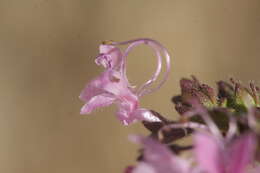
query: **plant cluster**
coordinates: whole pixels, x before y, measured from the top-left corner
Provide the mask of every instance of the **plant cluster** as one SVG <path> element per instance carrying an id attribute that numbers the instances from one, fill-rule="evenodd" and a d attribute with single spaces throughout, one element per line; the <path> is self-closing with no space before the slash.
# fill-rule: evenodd
<path id="1" fill-rule="evenodd" d="M 166 49 L 157 41 L 150 39 L 139 39 L 123 42 L 119 42 L 107 41 L 100 45 L 100 53 L 96 60 L 96 64 L 104 66 L 104 72 L 99 76 L 87 84 L 80 97 L 85 103 L 81 110 L 81 114 L 89 114 L 94 110 L 101 107 L 108 106 L 113 103 L 118 106 L 118 110 L 116 114 L 117 118 L 125 125 L 140 121 L 146 129 L 150 132 L 148 136 L 132 135 L 128 138 L 141 146 L 140 154 L 137 159 L 138 163 L 136 165 L 127 167 L 124 173 L 260 173 L 260 162 L 260 89 L 251 82 L 249 87 L 245 87 L 239 82 L 233 79 L 229 82 L 221 81 L 217 82 L 217 89 L 215 90 L 211 87 L 202 83 L 192 75 L 191 79 L 185 78 L 180 80 L 181 93 L 173 97 L 172 101 L 179 116 L 178 120 L 170 120 L 154 110 L 146 109 L 139 106 L 140 99 L 143 95 L 151 93 L 160 88 L 167 79 L 170 68 L 170 56 Z M 133 87 L 129 82 L 126 75 L 126 59 L 129 53 L 132 49 L 141 44 L 145 44 L 149 46 L 154 50 L 158 60 L 157 69 L 149 80 L 139 87 Z M 166 63 L 166 71 L 161 82 L 156 87 L 152 88 L 152 84 L 156 81 L 162 69 L 162 61 L 164 56 Z M 181 145 L 178 141 L 186 138 L 192 138 L 192 143 L 185 145 Z M 128 45 L 128 47 L 123 51 L 118 47 L 121 45 Z M 188 152 L 188 157 L 184 155 Z"/>

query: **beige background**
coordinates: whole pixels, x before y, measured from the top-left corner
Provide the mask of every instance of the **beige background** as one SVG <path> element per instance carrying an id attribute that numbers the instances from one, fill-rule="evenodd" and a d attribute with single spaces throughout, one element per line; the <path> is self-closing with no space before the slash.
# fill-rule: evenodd
<path id="1" fill-rule="evenodd" d="M 179 92 L 178 83 L 180 78 L 195 74 L 202 80 L 211 84 L 220 79 L 226 79 L 231 75 L 245 82 L 253 78 L 258 82 L 260 78 L 259 66 L 260 60 L 260 0 L 254 0 L 147 0 L 22 0 L 0 0 L 0 138 L 0 173 L 88 173 L 93 172 L 120 173 L 126 165 L 134 163 L 137 146 L 128 142 L 127 135 L 134 133 L 147 133 L 138 123 L 127 128 L 123 126 L 114 118 L 115 107 L 102 109 L 89 116 L 78 115 L 80 108 L 83 104 L 77 97 L 87 81 L 100 73 L 102 69 L 96 66 L 93 61 L 94 57 L 98 54 L 98 46 L 101 41 L 109 39 L 120 41 L 141 37 L 150 37 L 158 40 L 167 47 L 173 58 L 173 66 L 170 78 L 161 90 L 142 99 L 143 107 L 154 109 L 173 118 L 176 114 L 170 101 L 171 96 Z M 150 75 L 155 66 L 155 60 L 148 48 L 140 47 L 129 57 L 128 72 L 131 81 L 140 83 Z"/>

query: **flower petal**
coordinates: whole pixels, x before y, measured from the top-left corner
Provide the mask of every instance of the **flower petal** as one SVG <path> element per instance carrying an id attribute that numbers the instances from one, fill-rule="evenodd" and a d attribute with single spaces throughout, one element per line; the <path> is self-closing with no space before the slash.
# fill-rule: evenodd
<path id="1" fill-rule="evenodd" d="M 81 110 L 81 114 L 88 114 L 90 113 L 97 108 L 102 107 L 108 106 L 114 102 L 115 98 L 110 97 L 105 95 L 98 95 L 93 97 L 83 106 Z"/>
<path id="2" fill-rule="evenodd" d="M 99 48 L 100 54 L 101 55 L 97 57 L 95 61 L 98 65 L 102 65 L 106 68 L 110 68 L 115 69 L 115 68 L 120 66 L 121 65 L 122 57 L 122 53 L 119 48 L 116 47 L 112 45 L 101 44 Z"/>
<path id="3" fill-rule="evenodd" d="M 230 158 L 229 159 L 228 169 L 227 169 L 229 173 L 243 173 L 248 164 L 252 161 L 256 147 L 256 140 L 254 135 L 252 134 L 248 134 L 244 135 L 235 140 L 233 144 L 231 146 L 229 153 Z"/>
<path id="4" fill-rule="evenodd" d="M 220 140 L 219 142 L 215 137 L 215 136 L 208 134 L 204 132 L 200 132 L 200 133 L 195 134 L 194 141 L 195 148 L 194 149 L 195 154 L 197 158 L 197 160 L 201 169 L 209 173 L 224 173 L 225 171 L 224 163 L 224 158 L 223 153 L 221 149 L 222 145 Z"/>
<path id="5" fill-rule="evenodd" d="M 137 143 L 139 143 L 143 145 L 144 149 L 144 162 L 154 169 L 156 173 L 188 173 L 189 171 L 189 163 L 174 155 L 167 147 L 155 140 L 151 138 L 146 138 L 138 136 L 131 136 L 130 140 L 131 139 Z M 147 166 L 146 167 L 148 170 Z"/>
<path id="6" fill-rule="evenodd" d="M 135 169 L 131 172 L 134 173 L 158 173 L 152 166 L 144 162 L 140 162 L 136 168 L 133 168 Z"/>
<path id="7" fill-rule="evenodd" d="M 260 166 L 258 166 L 249 171 L 249 173 L 259 173 L 260 171 Z"/>
<path id="8" fill-rule="evenodd" d="M 79 97 L 82 101 L 88 102 L 91 98 L 100 94 L 104 93 L 104 90 L 102 89 L 97 87 L 97 82 L 95 81 L 99 79 L 96 79 L 92 81 L 87 85 L 86 86 L 82 91 Z"/>
<path id="9" fill-rule="evenodd" d="M 137 119 L 146 121 L 151 122 L 160 122 L 162 121 L 149 110 L 142 108 L 137 109 L 134 113 L 135 115 L 136 118 L 137 116 Z"/>
<path id="10" fill-rule="evenodd" d="M 133 166 L 129 166 L 125 168 L 124 173 L 133 173 L 133 169 L 136 167 Z"/>
<path id="11" fill-rule="evenodd" d="M 128 90 L 127 85 L 123 79 L 120 73 L 114 70 L 113 70 L 110 69 L 105 71 L 99 76 L 86 85 L 86 86 L 83 90 L 80 95 L 80 99 L 87 102 L 88 101 L 93 97 L 104 93 L 109 93 L 113 95 L 117 96 L 122 93 L 127 92 L 129 92 L 129 88 Z"/>

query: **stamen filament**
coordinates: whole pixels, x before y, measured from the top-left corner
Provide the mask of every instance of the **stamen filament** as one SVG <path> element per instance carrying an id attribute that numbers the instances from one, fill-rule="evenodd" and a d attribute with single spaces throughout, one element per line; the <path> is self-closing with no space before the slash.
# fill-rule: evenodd
<path id="1" fill-rule="evenodd" d="M 169 75 L 170 69 L 170 56 L 167 50 L 158 42 L 154 40 L 146 38 L 142 38 L 144 39 L 139 39 L 122 42 L 113 42 L 112 45 L 123 45 L 130 44 L 125 51 L 125 52 L 123 55 L 122 67 L 123 71 L 122 71 L 125 75 L 126 71 L 126 58 L 131 50 L 135 47 L 141 44 L 146 44 L 150 46 L 155 52 L 157 57 L 157 68 L 156 70 L 150 79 L 147 81 L 136 90 L 136 94 L 139 96 L 144 96 L 142 95 L 148 94 L 157 90 L 162 86 L 167 79 Z M 162 67 L 162 58 L 161 54 L 162 52 L 165 57 L 166 61 L 166 71 L 162 80 L 155 88 L 148 89 L 148 88 L 152 83 L 156 81 L 161 71 Z"/>

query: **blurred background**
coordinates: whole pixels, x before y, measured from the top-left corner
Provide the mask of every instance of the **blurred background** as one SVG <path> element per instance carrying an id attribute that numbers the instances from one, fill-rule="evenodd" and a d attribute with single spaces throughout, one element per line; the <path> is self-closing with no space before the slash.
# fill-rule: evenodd
<path id="1" fill-rule="evenodd" d="M 122 41 L 140 37 L 148 37 L 160 41 L 169 51 L 172 56 L 172 69 L 169 81 L 158 91 L 141 99 L 142 107 L 151 108 L 173 119 L 178 117 L 170 101 L 171 97 L 179 93 L 179 81 L 181 77 L 188 77 L 192 74 L 196 75 L 201 81 L 214 85 L 217 80 L 226 79 L 232 76 L 246 83 L 253 78 L 259 85 L 260 74 L 259 70 L 260 56 L 260 0 L 254 0 L 247 1 L 241 0 L 187 0 L 130 0 L 126 1 L 116 0 L 0 0 L 0 122 L 0 172 L 13 173 L 81 173 L 95 172 L 120 173 L 128 164 L 134 164 L 138 146 L 129 142 L 127 138 L 127 134 L 148 134 L 139 123 L 126 127 L 121 125 L 114 115 L 116 108 L 112 106 L 95 112 L 91 115 L 85 116 L 78 114 L 83 103 L 77 97 L 87 82 L 99 74 L 103 70 L 93 62 L 98 52 L 98 45 L 104 40 Z M 132 83 L 137 85 L 149 78 L 156 66 L 154 57 L 150 49 L 144 46 L 140 46 L 128 57 L 127 72 Z"/>

